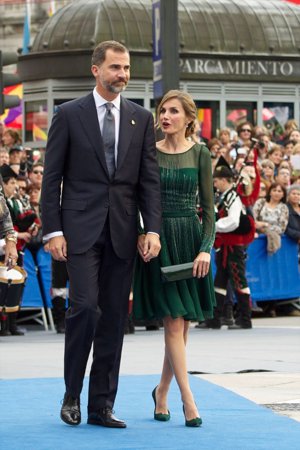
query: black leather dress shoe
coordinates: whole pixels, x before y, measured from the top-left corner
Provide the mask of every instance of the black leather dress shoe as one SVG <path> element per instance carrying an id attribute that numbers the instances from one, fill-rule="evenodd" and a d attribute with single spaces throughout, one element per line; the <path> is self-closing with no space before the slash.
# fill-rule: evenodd
<path id="1" fill-rule="evenodd" d="M 62 420 L 66 423 L 70 425 L 79 425 L 81 421 L 80 400 L 79 398 L 75 398 L 71 396 L 66 393 L 64 396 L 64 398 L 61 410 L 60 416 Z"/>
<path id="2" fill-rule="evenodd" d="M 251 323 L 249 324 L 238 324 L 236 323 L 227 327 L 229 328 L 227 329 L 232 330 L 237 330 L 246 329 L 250 329 L 252 328 L 252 324 Z"/>
<path id="3" fill-rule="evenodd" d="M 123 421 L 118 419 L 113 415 L 113 411 L 112 409 L 108 407 L 104 407 L 97 412 L 88 414 L 88 418 L 87 423 L 89 424 L 96 425 L 113 428 L 126 428 L 126 423 Z"/>

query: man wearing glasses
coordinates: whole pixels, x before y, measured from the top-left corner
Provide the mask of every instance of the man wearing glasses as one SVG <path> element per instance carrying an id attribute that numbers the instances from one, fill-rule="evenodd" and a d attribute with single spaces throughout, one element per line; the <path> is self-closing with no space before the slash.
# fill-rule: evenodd
<path id="1" fill-rule="evenodd" d="M 28 174 L 29 179 L 31 184 L 32 184 L 40 188 L 41 188 L 42 182 L 43 177 L 44 167 L 42 163 L 38 162 L 33 165 L 31 170 Z"/>

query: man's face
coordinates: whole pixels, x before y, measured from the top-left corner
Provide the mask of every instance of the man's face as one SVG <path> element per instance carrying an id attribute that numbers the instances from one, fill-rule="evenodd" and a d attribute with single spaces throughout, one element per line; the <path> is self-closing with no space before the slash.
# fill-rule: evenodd
<path id="1" fill-rule="evenodd" d="M 0 166 L 4 165 L 2 164 L 7 164 L 8 166 L 9 162 L 9 155 L 6 151 L 2 151 L 1 153 L 0 151 Z"/>
<path id="2" fill-rule="evenodd" d="M 218 192 L 222 193 L 225 192 L 225 191 L 227 187 L 226 179 L 224 178 L 214 178 L 213 181 L 214 186 Z"/>
<path id="3" fill-rule="evenodd" d="M 7 198 L 13 197 L 16 193 L 17 186 L 17 182 L 15 178 L 12 178 L 8 180 L 9 181 L 3 183 L 4 193 Z"/>
<path id="4" fill-rule="evenodd" d="M 280 170 L 278 174 L 277 179 L 278 183 L 282 184 L 283 185 L 289 185 L 290 181 L 290 173 L 288 169 L 280 169 Z"/>
<path id="5" fill-rule="evenodd" d="M 101 96 L 109 100 L 114 98 L 125 89 L 130 78 L 130 60 L 129 55 L 126 51 L 125 53 L 113 51 L 111 48 L 106 51 L 106 57 L 103 63 L 99 66 L 93 65 L 91 69 L 96 81 L 97 90 Z"/>
<path id="6" fill-rule="evenodd" d="M 37 166 L 33 168 L 32 172 L 29 173 L 29 178 L 32 184 L 36 185 L 40 187 L 42 183 L 43 173 L 43 166 Z"/>

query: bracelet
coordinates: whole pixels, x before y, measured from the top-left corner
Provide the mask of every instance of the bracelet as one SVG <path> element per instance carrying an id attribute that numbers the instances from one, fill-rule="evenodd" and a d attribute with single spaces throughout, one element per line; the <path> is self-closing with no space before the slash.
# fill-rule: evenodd
<path id="1" fill-rule="evenodd" d="M 8 242 L 6 241 L 11 241 L 15 243 L 16 245 L 17 243 L 17 238 L 16 233 L 8 233 L 5 237 L 5 241 Z"/>

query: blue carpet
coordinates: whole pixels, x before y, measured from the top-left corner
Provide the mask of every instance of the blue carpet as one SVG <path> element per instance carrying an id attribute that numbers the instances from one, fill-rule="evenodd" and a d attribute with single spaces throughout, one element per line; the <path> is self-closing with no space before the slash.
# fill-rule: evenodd
<path id="1" fill-rule="evenodd" d="M 0 380 L 0 448 L 7 450 L 99 450 L 160 450 L 249 450 L 271 449 L 278 450 L 298 450 L 300 439 L 300 424 L 286 417 L 280 416 L 265 408 L 259 406 L 227 390 L 210 383 L 191 376 L 191 385 L 203 419 L 203 427 L 193 429 L 185 427 L 177 386 L 173 383 L 170 393 L 169 402 L 171 413 L 171 422 L 164 423 L 153 421 L 153 403 L 150 393 L 158 380 L 158 376 L 121 376 L 116 406 L 116 415 L 126 420 L 128 428 L 122 430 L 108 429 L 86 424 L 87 387 L 85 386 L 82 396 L 82 409 L 83 421 L 79 427 L 69 427 L 59 420 L 60 403 L 63 395 L 64 387 L 62 379 L 32 379 Z"/>

